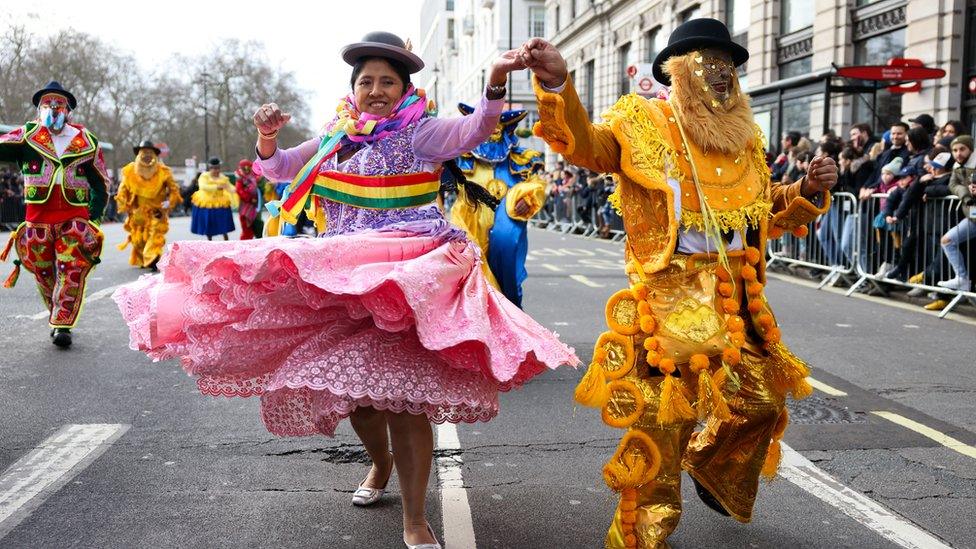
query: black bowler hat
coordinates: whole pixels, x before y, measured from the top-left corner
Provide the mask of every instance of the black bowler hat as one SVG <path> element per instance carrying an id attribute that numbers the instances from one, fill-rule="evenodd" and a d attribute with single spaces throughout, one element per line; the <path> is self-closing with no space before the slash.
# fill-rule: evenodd
<path id="1" fill-rule="evenodd" d="M 208 160 L 208 164 L 211 168 L 214 167 L 220 167 L 221 165 L 221 161 L 218 157 L 214 156 L 216 157 L 212 157 Z"/>
<path id="2" fill-rule="evenodd" d="M 77 102 L 75 98 L 71 93 L 64 89 L 60 83 L 56 81 L 51 81 L 46 86 L 35 93 L 32 98 L 32 102 L 35 107 L 38 107 L 41 99 L 45 94 L 54 93 L 62 96 L 67 99 L 70 110 L 74 110 L 76 108 Z"/>
<path id="3" fill-rule="evenodd" d="M 747 50 L 733 41 L 726 25 L 717 20 L 709 18 L 699 18 L 687 21 L 676 28 L 669 37 L 668 45 L 658 53 L 653 64 L 653 73 L 656 80 L 665 85 L 671 86 L 670 78 L 663 70 L 664 63 L 671 57 L 685 54 L 693 51 L 713 48 L 725 51 L 731 54 L 733 63 L 736 67 L 746 62 L 750 56 Z"/>
<path id="4" fill-rule="evenodd" d="M 377 31 L 366 34 L 360 42 L 345 46 L 341 51 L 342 59 L 350 65 L 354 66 L 361 59 L 365 57 L 379 57 L 399 61 L 406 66 L 410 75 L 423 69 L 424 63 L 419 57 L 410 51 L 410 46 L 397 36 L 389 32 Z"/>
<path id="5" fill-rule="evenodd" d="M 133 147 L 134 154 L 138 154 L 141 149 L 150 149 L 154 151 L 158 156 L 161 152 L 161 149 L 156 146 L 151 140 L 145 139 L 137 146 Z"/>
<path id="6" fill-rule="evenodd" d="M 935 133 L 936 129 L 935 120 L 931 115 L 924 113 L 908 120 L 911 122 L 918 124 L 926 130 L 929 134 Z"/>

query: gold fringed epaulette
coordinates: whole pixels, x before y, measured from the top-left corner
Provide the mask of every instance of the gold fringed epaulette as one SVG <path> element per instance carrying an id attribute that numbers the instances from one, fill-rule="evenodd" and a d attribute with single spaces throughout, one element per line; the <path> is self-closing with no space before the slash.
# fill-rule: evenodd
<path id="1" fill-rule="evenodd" d="M 559 94 L 550 92 L 543 89 L 537 77 L 533 76 L 532 80 L 534 89 L 538 100 L 537 104 L 541 120 L 533 126 L 533 134 L 547 142 L 554 152 L 565 155 L 571 155 L 575 149 L 575 141 L 565 117 L 565 102 Z M 541 119 L 549 120 L 552 122 L 543 125 Z M 572 86 L 571 79 L 567 79 L 566 86 Z"/>
<path id="2" fill-rule="evenodd" d="M 807 233 L 807 225 L 815 219 L 829 210 L 831 199 L 829 193 L 824 193 L 824 205 L 819 208 L 807 199 L 799 196 L 791 200 L 787 208 L 773 215 L 770 224 L 769 238 L 774 239 L 778 238 L 787 231 L 792 232 L 797 236 L 804 237 Z"/>

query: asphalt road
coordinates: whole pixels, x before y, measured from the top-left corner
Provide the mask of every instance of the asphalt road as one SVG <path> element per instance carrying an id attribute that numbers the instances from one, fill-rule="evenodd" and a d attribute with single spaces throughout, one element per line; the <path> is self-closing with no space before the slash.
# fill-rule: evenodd
<path id="1" fill-rule="evenodd" d="M 91 279 L 86 307 L 71 351 L 60 351 L 50 344 L 41 304 L 26 272 L 15 289 L 0 292 L 0 548 L 103 547 L 260 547 L 401 548 L 396 480 L 384 502 L 371 509 L 352 508 L 348 499 L 366 471 L 366 457 L 347 423 L 334 438 L 280 439 L 267 434 L 260 421 L 257 400 L 203 397 L 175 362 L 155 363 L 127 347 L 127 331 L 110 296 L 111 288 L 141 276 L 113 246 L 122 240 L 119 224 L 105 226 L 108 240 L 103 260 Z M 786 477 L 762 486 L 752 525 L 742 525 L 706 510 L 685 483 L 685 517 L 672 539 L 672 547 L 937 547 L 976 547 L 972 517 L 976 504 L 976 383 L 974 325 L 773 279 L 767 288 L 788 345 L 810 363 L 820 390 L 804 402 L 791 405 L 794 422 L 784 439 L 796 452 Z M 616 500 L 603 483 L 599 472 L 622 434 L 603 425 L 595 411 L 575 406 L 570 395 L 581 371 L 562 369 L 542 375 L 522 390 L 502 395 L 500 415 L 492 423 L 457 426 L 458 449 L 450 449 L 451 430 L 438 429 L 440 475 L 431 475 L 428 516 L 439 537 L 474 539 L 478 548 L 599 548 Z M 601 326 L 605 298 L 624 285 L 621 245 L 532 230 L 525 309 L 559 334 L 587 361 Z M 171 239 L 188 238 L 188 218 L 174 218 Z M 467 509 L 451 498 L 466 497 Z"/>

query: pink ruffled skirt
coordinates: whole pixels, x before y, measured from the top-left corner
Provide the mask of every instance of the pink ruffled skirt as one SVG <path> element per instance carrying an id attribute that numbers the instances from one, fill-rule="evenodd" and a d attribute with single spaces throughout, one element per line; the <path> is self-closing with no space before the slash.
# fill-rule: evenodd
<path id="1" fill-rule="evenodd" d="M 579 363 L 572 350 L 488 285 L 481 272 L 478 248 L 451 230 L 416 231 L 402 229 L 374 231 L 315 239 L 272 238 L 224 242 L 191 241 L 175 243 L 161 264 L 162 274 L 143 277 L 113 294 L 130 331 L 130 346 L 157 360 L 180 358 L 184 369 L 196 378 L 200 390 L 207 395 L 246 396 L 260 395 L 263 420 L 271 433 L 284 436 L 333 435 L 337 424 L 360 406 L 426 415 L 435 423 L 489 421 L 498 411 L 498 392 L 513 389 L 548 368 Z"/>

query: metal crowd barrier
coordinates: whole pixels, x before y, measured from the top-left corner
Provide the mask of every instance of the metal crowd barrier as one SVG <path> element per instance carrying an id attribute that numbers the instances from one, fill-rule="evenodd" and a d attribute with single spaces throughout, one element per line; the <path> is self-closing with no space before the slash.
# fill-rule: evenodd
<path id="1" fill-rule="evenodd" d="M 601 211 L 606 203 L 593 201 L 587 211 L 581 212 L 579 207 L 580 203 L 578 195 L 574 194 L 566 196 L 549 197 L 546 205 L 530 222 L 536 227 L 565 234 L 577 234 L 585 237 L 600 238 L 600 228 L 603 222 Z M 615 221 L 611 223 L 607 233 L 612 241 L 622 241 L 625 237 L 622 224 L 618 216 Z"/>
<path id="2" fill-rule="evenodd" d="M 851 193 L 837 193 L 833 195 L 830 209 L 809 226 L 807 236 L 798 237 L 788 233 L 779 239 L 768 241 L 767 251 L 769 259 L 767 265 L 773 267 L 778 264 L 795 265 L 825 271 L 825 275 L 818 288 L 835 283 L 842 278 L 853 276 L 856 271 L 853 250 L 854 243 L 853 234 L 845 231 L 845 223 L 850 228 L 857 218 L 857 198 Z"/>
<path id="3" fill-rule="evenodd" d="M 959 199 L 955 197 L 928 199 L 912 208 L 907 218 L 891 226 L 878 217 L 884 210 L 887 194 L 876 194 L 865 200 L 859 200 L 851 193 L 835 193 L 830 210 L 808 226 L 808 234 L 802 238 L 789 234 L 768 243 L 769 266 L 780 264 L 801 266 L 825 272 L 819 288 L 846 279 L 852 282 L 846 296 L 866 287 L 867 291 L 887 296 L 892 284 L 942 296 L 948 302 L 938 315 L 942 319 L 965 298 L 976 304 L 976 293 L 971 290 L 950 290 L 937 285 L 937 281 L 948 280 L 956 276 L 943 252 L 940 238 L 963 219 Z M 968 265 L 973 263 L 976 240 L 969 240 L 958 247 Z M 923 280 L 908 281 L 917 275 Z"/>
<path id="4" fill-rule="evenodd" d="M 965 298 L 976 304 L 976 292 L 971 290 L 952 290 L 938 286 L 936 282 L 950 279 L 956 276 L 943 251 L 940 238 L 963 219 L 959 198 L 953 196 L 926 200 L 912 209 L 907 218 L 893 225 L 883 224 L 878 216 L 884 212 L 884 203 L 889 197 L 883 194 L 875 194 L 861 203 L 863 221 L 857 225 L 857 272 L 860 278 L 846 293 L 850 295 L 866 283 L 883 295 L 888 295 L 886 285 L 898 285 L 933 293 L 947 300 L 947 304 L 938 314 L 942 319 Z M 974 239 L 959 245 L 960 252 L 969 266 L 973 264 Z M 922 281 L 909 282 L 909 278 L 920 274 Z"/>

